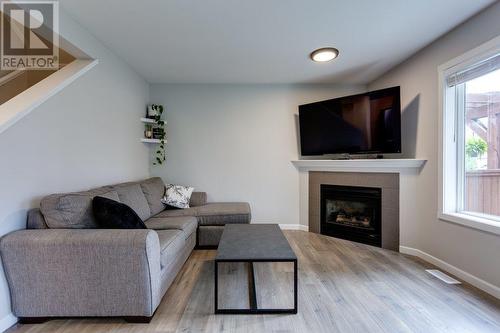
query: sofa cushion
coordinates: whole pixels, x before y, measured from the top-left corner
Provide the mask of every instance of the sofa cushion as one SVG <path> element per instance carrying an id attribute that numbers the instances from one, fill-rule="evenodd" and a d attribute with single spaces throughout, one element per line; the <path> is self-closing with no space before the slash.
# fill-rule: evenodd
<path id="1" fill-rule="evenodd" d="M 93 213 L 98 225 L 102 228 L 107 229 L 147 229 L 144 223 L 133 209 L 123 203 L 100 196 L 93 197 L 92 203 Z"/>
<path id="2" fill-rule="evenodd" d="M 249 223 L 251 219 L 251 213 L 249 203 L 236 203 L 210 203 L 202 206 L 196 207 L 196 214 L 200 225 L 220 225 L 240 223 Z"/>
<path id="3" fill-rule="evenodd" d="M 169 218 L 161 217 L 153 217 L 149 219 L 145 222 L 146 226 L 150 229 L 157 230 L 183 230 L 186 240 L 192 233 L 196 232 L 196 230 L 198 225 L 196 217 L 184 216 L 181 217 L 167 217 Z"/>
<path id="4" fill-rule="evenodd" d="M 193 192 L 190 199 L 189 204 L 190 207 L 194 207 L 204 205 L 207 203 L 207 193 L 205 192 Z"/>
<path id="5" fill-rule="evenodd" d="M 163 211 L 155 216 L 156 217 L 170 217 L 189 216 L 196 216 L 196 208 L 190 207 L 192 208 L 180 209 L 168 209 Z"/>
<path id="6" fill-rule="evenodd" d="M 219 243 L 222 236 L 222 234 L 224 230 L 224 226 L 200 226 L 198 230 L 198 246 L 205 246 L 210 247 L 217 246 Z"/>
<path id="7" fill-rule="evenodd" d="M 147 220 L 151 216 L 151 212 L 148 203 L 139 183 L 127 183 L 123 184 L 114 186 L 114 188 L 118 194 L 120 202 L 125 204 L 133 209 L 143 221 Z"/>
<path id="8" fill-rule="evenodd" d="M 28 211 L 26 230 L 27 229 L 48 229 L 48 227 L 42 214 L 39 208 L 33 208 Z"/>
<path id="9" fill-rule="evenodd" d="M 165 185 L 160 177 L 154 177 L 141 182 L 140 183 L 141 188 L 144 194 L 150 209 L 151 215 L 155 215 L 166 209 L 161 201 L 165 193 Z"/>
<path id="10" fill-rule="evenodd" d="M 158 235 L 160 244 L 160 263 L 162 269 L 169 266 L 177 257 L 182 251 L 185 245 L 185 238 L 181 230 L 173 230 L 157 230 Z"/>
<path id="11" fill-rule="evenodd" d="M 119 197 L 116 191 L 110 191 L 110 187 L 104 187 L 84 192 L 50 195 L 42 199 L 40 205 L 40 209 L 46 223 L 49 228 L 97 228 L 98 226 L 92 211 L 92 199 L 97 195 L 118 201 Z"/>

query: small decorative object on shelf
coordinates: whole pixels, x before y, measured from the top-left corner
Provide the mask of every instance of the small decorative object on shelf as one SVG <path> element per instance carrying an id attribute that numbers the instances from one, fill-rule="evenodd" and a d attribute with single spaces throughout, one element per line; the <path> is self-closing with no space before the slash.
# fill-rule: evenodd
<path id="1" fill-rule="evenodd" d="M 154 119 L 154 125 L 152 128 L 152 132 L 151 134 L 153 139 L 159 140 L 159 146 L 156 150 L 156 154 L 155 159 L 153 165 L 162 165 L 166 159 L 165 148 L 165 122 L 161 119 L 164 109 L 163 105 L 157 104 L 151 104 L 148 108 L 148 118 Z"/>
<path id="2" fill-rule="evenodd" d="M 146 126 L 145 124 L 145 129 L 144 134 L 145 138 L 149 139 L 153 138 L 153 133 L 154 133 L 152 125 L 147 124 Z"/>

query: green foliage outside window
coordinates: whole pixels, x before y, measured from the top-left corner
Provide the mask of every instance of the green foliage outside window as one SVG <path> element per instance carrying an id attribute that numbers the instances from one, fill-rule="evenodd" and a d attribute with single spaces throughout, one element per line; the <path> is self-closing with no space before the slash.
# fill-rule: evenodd
<path id="1" fill-rule="evenodd" d="M 482 169 L 482 167 L 478 165 L 480 157 L 486 153 L 488 147 L 486 141 L 478 137 L 472 137 L 467 139 L 465 147 L 465 166 L 467 171 Z"/>
<path id="2" fill-rule="evenodd" d="M 467 140 L 465 150 L 467 155 L 471 157 L 479 157 L 486 153 L 487 149 L 487 145 L 486 141 L 481 138 L 477 137 L 472 137 Z"/>

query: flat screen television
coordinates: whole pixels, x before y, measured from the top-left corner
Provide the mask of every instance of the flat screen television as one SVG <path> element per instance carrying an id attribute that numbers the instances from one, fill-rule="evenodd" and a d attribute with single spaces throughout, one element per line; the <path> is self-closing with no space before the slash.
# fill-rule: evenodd
<path id="1" fill-rule="evenodd" d="M 400 98 L 400 86 L 370 92 L 312 103 L 299 106 L 300 147 L 302 156 L 336 154 L 368 154 L 401 153 L 401 121 Z"/>

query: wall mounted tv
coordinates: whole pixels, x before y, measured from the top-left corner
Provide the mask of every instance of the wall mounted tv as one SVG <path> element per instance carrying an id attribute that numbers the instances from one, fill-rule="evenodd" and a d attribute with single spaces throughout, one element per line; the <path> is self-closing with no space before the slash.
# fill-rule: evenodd
<path id="1" fill-rule="evenodd" d="M 299 105 L 299 119 L 301 154 L 305 156 L 335 154 L 368 154 L 401 153 L 401 121 L 400 98 L 400 86 L 390 88 L 303 105 Z"/>

